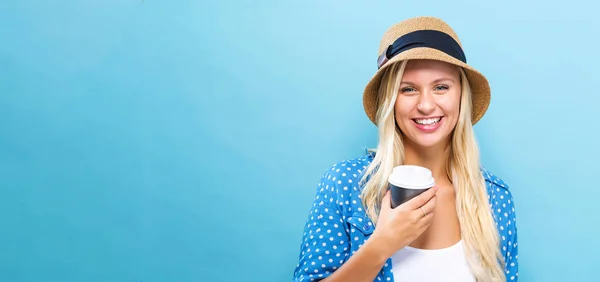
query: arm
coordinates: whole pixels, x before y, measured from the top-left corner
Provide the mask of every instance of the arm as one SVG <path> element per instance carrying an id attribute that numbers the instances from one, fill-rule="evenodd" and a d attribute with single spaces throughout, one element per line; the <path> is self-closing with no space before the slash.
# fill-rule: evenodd
<path id="1" fill-rule="evenodd" d="M 438 187 L 434 187 L 409 201 L 401 205 L 395 209 L 391 209 L 390 194 L 388 190 L 382 201 L 382 207 L 379 215 L 378 224 L 374 232 L 361 248 L 338 270 L 325 280 L 329 282 L 346 281 L 358 282 L 359 281 L 373 281 L 377 276 L 379 271 L 384 265 L 388 258 L 397 250 L 407 245 L 421 235 L 429 226 L 432 218 L 435 205 L 435 194 Z"/>
<path id="2" fill-rule="evenodd" d="M 373 238 L 367 240 L 363 246 L 345 263 L 335 272 L 330 276 L 322 281 L 326 282 L 335 282 L 340 281 L 347 282 L 363 282 L 361 281 L 369 282 L 374 281 L 388 258 L 384 254 L 384 250 L 385 246 L 381 246 L 381 244 Z"/>
<path id="3" fill-rule="evenodd" d="M 294 281 L 326 281 L 330 282 L 341 281 L 348 282 L 373 281 L 387 260 L 380 246 L 376 240 L 368 239 L 362 247 L 348 259 L 347 258 L 350 254 L 348 243 L 350 239 L 344 227 L 342 218 L 339 214 L 335 215 L 330 212 L 324 212 L 325 209 L 332 211 L 330 208 L 313 208 L 306 224 L 301 249 L 300 260 L 294 272 Z M 334 243 L 324 234 L 334 234 Z M 337 244 L 342 241 L 346 244 Z M 326 233 L 329 229 L 332 233 Z"/>
<path id="4" fill-rule="evenodd" d="M 304 233 L 301 248 L 300 260 L 294 272 L 294 281 L 326 281 L 330 282 L 341 281 L 347 282 L 374 281 L 387 260 L 392 254 L 420 236 L 429 226 L 433 217 L 437 187 L 432 188 L 398 207 L 391 210 L 390 195 L 388 191 L 383 198 L 377 226 L 374 232 L 354 254 L 350 254 L 350 237 L 346 230 L 347 225 L 339 208 L 339 202 L 341 198 L 340 190 L 335 180 L 340 178 L 332 170 L 324 175 L 317 188 L 317 194 L 304 229 Z"/>
<path id="5" fill-rule="evenodd" d="M 508 186 L 503 180 L 483 169 L 483 174 L 486 180 L 488 192 L 490 197 L 489 202 L 492 207 L 497 226 L 497 230 L 500 237 L 499 247 L 504 260 L 504 274 L 507 282 L 513 282 L 518 280 L 518 241 L 516 217 L 514 199 L 511 191 Z"/>
<path id="6" fill-rule="evenodd" d="M 510 282 L 511 281 L 518 281 L 518 240 L 515 209 L 514 200 L 512 195 L 509 191 L 507 206 L 509 215 L 508 220 L 506 223 L 507 233 L 508 235 L 506 239 L 505 245 L 506 249 L 505 262 L 506 262 L 505 269 L 506 280 Z"/>
<path id="7" fill-rule="evenodd" d="M 386 247 L 373 237 L 367 240 L 361 248 L 354 254 L 350 255 L 350 237 L 346 230 L 346 224 L 344 220 L 337 200 L 339 196 L 338 184 L 333 179 L 340 179 L 335 170 L 331 170 L 324 174 L 317 188 L 317 192 L 311 209 L 304 227 L 304 231 L 300 250 L 299 261 L 294 271 L 293 281 L 343 281 L 348 282 L 373 281 L 387 260 L 385 253 L 382 249 Z"/>

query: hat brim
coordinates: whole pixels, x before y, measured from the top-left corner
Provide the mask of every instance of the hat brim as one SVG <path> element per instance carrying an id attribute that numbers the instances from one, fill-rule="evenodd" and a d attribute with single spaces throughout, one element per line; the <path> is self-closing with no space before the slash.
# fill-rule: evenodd
<path id="1" fill-rule="evenodd" d="M 476 123 L 483 117 L 489 106 L 491 95 L 490 87 L 488 81 L 485 76 L 467 64 L 438 50 L 425 47 L 420 47 L 407 50 L 395 56 L 391 59 L 381 68 L 375 73 L 366 86 L 363 95 L 363 104 L 365 112 L 371 121 L 376 125 L 377 103 L 377 96 L 382 76 L 387 68 L 397 62 L 407 60 L 425 59 L 441 61 L 456 65 L 463 68 L 467 77 L 472 93 L 472 124 Z"/>

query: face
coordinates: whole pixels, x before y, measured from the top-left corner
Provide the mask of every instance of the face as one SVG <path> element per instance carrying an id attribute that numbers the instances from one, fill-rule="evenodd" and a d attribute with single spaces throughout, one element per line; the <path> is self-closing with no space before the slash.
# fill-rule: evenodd
<path id="1" fill-rule="evenodd" d="M 403 75 L 395 105 L 395 119 L 405 137 L 406 145 L 415 145 L 419 147 L 430 147 L 449 144 L 451 134 L 457 122 L 459 114 L 461 93 L 460 74 L 459 70 L 456 66 L 443 62 L 428 60 L 413 60 L 408 62 Z"/>

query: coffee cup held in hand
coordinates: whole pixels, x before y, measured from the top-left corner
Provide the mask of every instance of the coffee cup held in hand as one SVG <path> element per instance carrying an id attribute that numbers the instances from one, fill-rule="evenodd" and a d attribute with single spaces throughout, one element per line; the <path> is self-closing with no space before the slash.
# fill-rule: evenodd
<path id="1" fill-rule="evenodd" d="M 424 167 L 412 165 L 402 165 L 394 168 L 392 173 L 388 176 L 388 187 L 391 193 L 391 207 L 394 208 L 402 204 L 419 195 L 435 185 L 434 179 L 430 170 Z"/>

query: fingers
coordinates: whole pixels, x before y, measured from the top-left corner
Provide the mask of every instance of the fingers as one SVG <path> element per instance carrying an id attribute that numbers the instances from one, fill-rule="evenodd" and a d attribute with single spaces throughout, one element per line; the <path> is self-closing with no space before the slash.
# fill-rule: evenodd
<path id="1" fill-rule="evenodd" d="M 436 202 L 436 196 L 433 196 L 431 199 L 422 206 L 420 208 L 425 214 L 429 214 L 433 212 L 435 208 Z"/>
<path id="2" fill-rule="evenodd" d="M 418 196 L 410 200 L 405 203 L 408 209 L 410 210 L 414 210 L 426 204 L 436 193 L 438 189 L 438 188 L 434 186 L 421 194 Z"/>
<path id="3" fill-rule="evenodd" d="M 421 233 L 425 231 L 431 224 L 434 215 L 432 214 L 434 213 L 428 213 L 427 215 L 422 218 L 421 219 L 419 222 L 420 227 L 419 229 L 419 233 Z"/>
<path id="4" fill-rule="evenodd" d="M 390 191 L 388 190 L 382 199 L 381 204 L 380 217 L 383 216 L 388 213 L 391 209 L 391 200 Z"/>

